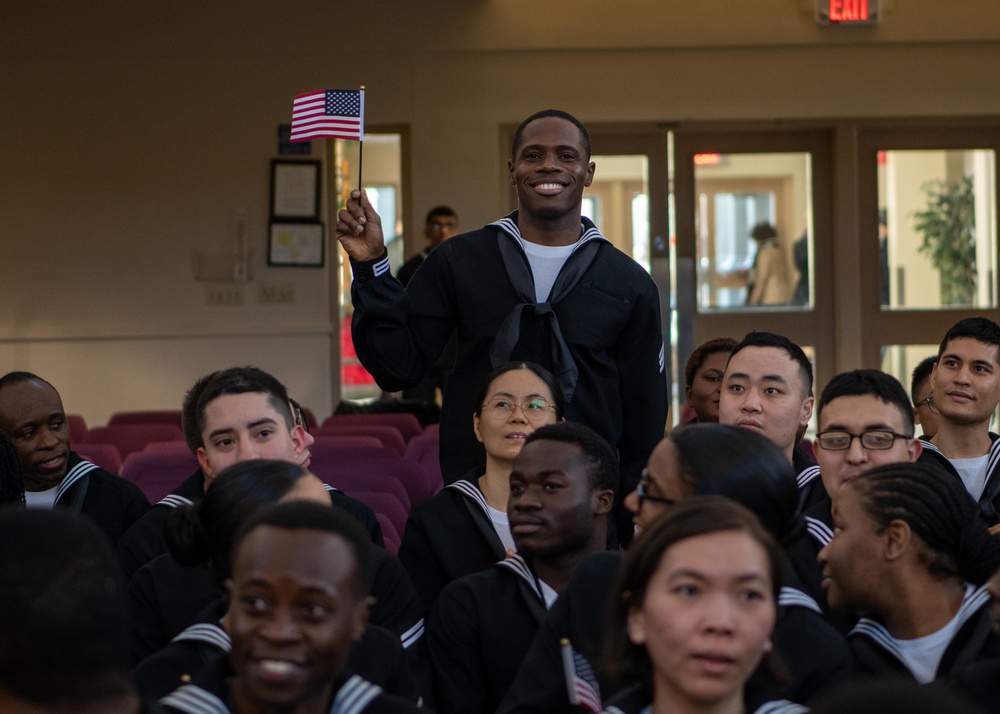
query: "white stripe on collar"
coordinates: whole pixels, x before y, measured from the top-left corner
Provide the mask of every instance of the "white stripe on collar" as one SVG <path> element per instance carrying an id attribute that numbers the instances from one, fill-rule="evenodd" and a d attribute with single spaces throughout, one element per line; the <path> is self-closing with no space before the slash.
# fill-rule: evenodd
<path id="1" fill-rule="evenodd" d="M 488 225 L 499 228 L 503 232 L 516 240 L 523 249 L 525 240 L 520 233 L 516 223 L 510 216 L 506 216 Z M 592 223 L 588 226 L 589 219 L 581 221 L 581 237 L 574 245 L 574 252 L 585 243 L 591 240 L 607 240 Z"/>
<path id="2" fill-rule="evenodd" d="M 339 688 L 329 714 L 360 714 L 382 691 L 381 687 L 371 683 L 357 675 L 354 675 Z"/>
<path id="3" fill-rule="evenodd" d="M 176 709 L 187 714 L 230 714 L 230 711 L 223 701 L 215 695 L 200 687 L 195 685 L 188 684 L 181 687 L 165 697 L 159 700 L 159 703 Z"/>
<path id="4" fill-rule="evenodd" d="M 193 501 L 185 497 L 174 494 L 170 494 L 159 501 L 156 505 L 161 505 L 174 508 L 193 505 Z"/>
<path id="5" fill-rule="evenodd" d="M 57 504 L 66 491 L 70 489 L 73 485 L 87 474 L 99 468 L 97 465 L 85 460 L 83 460 L 71 469 L 60 483 L 58 487 L 55 501 Z"/>
<path id="6" fill-rule="evenodd" d="M 825 523 L 811 516 L 805 516 L 804 519 L 806 523 L 807 533 L 822 546 L 828 545 L 834 536 L 833 530 Z"/>
<path id="7" fill-rule="evenodd" d="M 425 629 L 425 622 L 423 617 L 420 620 L 399 636 L 404 650 L 410 647 L 418 641 L 423 636 Z"/>
<path id="8" fill-rule="evenodd" d="M 813 465 L 805 468 L 796 477 L 798 487 L 801 489 L 820 476 L 820 470 L 818 466 Z"/>
<path id="9" fill-rule="evenodd" d="M 808 595 L 797 589 L 786 586 L 780 588 L 778 604 L 785 607 L 800 607 L 811 610 L 823 616 L 822 610 L 816 601 Z"/>
<path id="10" fill-rule="evenodd" d="M 860 619 L 853 629 L 849 632 L 847 636 L 862 635 L 867 636 L 885 649 L 889 651 L 902 663 L 906 662 L 894 639 L 885 626 L 873 619 L 865 617 Z M 983 585 L 976 588 L 969 588 L 956 615 L 955 634 L 959 631 L 969 619 L 975 615 L 980 609 L 990 601 L 987 585 Z"/>
<path id="11" fill-rule="evenodd" d="M 458 491 L 468 498 L 474 501 L 483 511 L 489 518 L 490 514 L 489 507 L 484 495 L 477 486 L 469 481 L 462 479 L 446 486 L 446 488 L 454 489 Z"/>
<path id="12" fill-rule="evenodd" d="M 544 605 L 546 600 L 538 585 L 536 577 L 529 567 L 526 561 L 519 555 L 515 554 L 497 563 L 498 566 L 506 568 L 526 582 Z"/>
<path id="13" fill-rule="evenodd" d="M 811 711 L 806 707 L 796 703 L 786 700 L 776 700 L 765 703 L 753 712 L 753 714 L 806 714 Z"/>
<path id="14" fill-rule="evenodd" d="M 231 639 L 227 632 L 220 626 L 208 623 L 200 623 L 187 628 L 173 638 L 172 642 L 197 642 L 211 645 L 225 652 L 230 652 L 232 646 Z"/>

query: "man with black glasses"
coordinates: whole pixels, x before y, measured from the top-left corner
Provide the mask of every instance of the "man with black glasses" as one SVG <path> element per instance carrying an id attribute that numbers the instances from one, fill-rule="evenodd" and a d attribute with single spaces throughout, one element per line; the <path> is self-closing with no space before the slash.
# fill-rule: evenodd
<path id="1" fill-rule="evenodd" d="M 881 371 L 868 369 L 845 372 L 832 378 L 821 394 L 818 409 L 818 434 L 813 447 L 819 465 L 822 482 L 829 497 L 807 510 L 811 534 L 824 545 L 832 538 L 831 499 L 835 499 L 845 486 L 873 467 L 885 464 L 916 461 L 922 450 L 921 441 L 914 438 L 914 423 L 912 406 L 904 388 L 895 377 Z"/>

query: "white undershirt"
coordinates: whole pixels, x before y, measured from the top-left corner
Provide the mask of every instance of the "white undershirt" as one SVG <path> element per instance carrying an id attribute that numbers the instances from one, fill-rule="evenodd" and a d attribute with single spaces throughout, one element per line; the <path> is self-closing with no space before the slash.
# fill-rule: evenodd
<path id="1" fill-rule="evenodd" d="M 516 550 L 510 529 L 508 515 L 506 512 L 487 506 L 493 526 L 504 547 L 504 551 Z"/>
<path id="2" fill-rule="evenodd" d="M 25 491 L 26 504 L 27 508 L 42 509 L 52 509 L 55 503 L 58 490 L 58 486 L 44 491 Z"/>
<path id="3" fill-rule="evenodd" d="M 958 472 L 968 492 L 977 501 L 981 498 L 987 481 L 987 469 L 989 453 L 980 457 L 964 459 L 950 459 L 951 463 Z"/>
<path id="4" fill-rule="evenodd" d="M 537 302 L 543 302 L 547 300 L 560 270 L 567 259 L 579 245 L 579 241 L 573 244 L 565 246 L 545 246 L 524 240 L 523 246 L 530 265 L 533 277 Z"/>
<path id="5" fill-rule="evenodd" d="M 944 653 L 957 631 L 959 624 L 960 609 L 950 621 L 941 629 L 929 635 L 918 638 L 906 640 L 891 638 L 899 649 L 905 664 L 919 683 L 925 684 L 934 680 L 939 664 Z"/>

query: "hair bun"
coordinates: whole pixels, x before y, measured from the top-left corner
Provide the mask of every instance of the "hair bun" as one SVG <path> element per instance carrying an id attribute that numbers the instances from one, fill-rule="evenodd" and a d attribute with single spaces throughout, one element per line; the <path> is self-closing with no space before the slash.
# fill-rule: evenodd
<path id="1" fill-rule="evenodd" d="M 210 560 L 210 553 L 208 539 L 200 519 L 197 506 L 184 506 L 173 510 L 167 514 L 164 526 L 164 535 L 168 550 L 178 563 L 188 567 L 192 567 Z"/>

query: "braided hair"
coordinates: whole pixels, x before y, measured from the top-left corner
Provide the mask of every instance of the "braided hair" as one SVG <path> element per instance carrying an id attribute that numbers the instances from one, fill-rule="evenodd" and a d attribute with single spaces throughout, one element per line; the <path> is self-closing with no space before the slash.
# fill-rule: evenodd
<path id="1" fill-rule="evenodd" d="M 977 586 L 985 583 L 1000 566 L 1000 542 L 991 536 L 986 526 L 978 517 L 978 508 L 960 480 L 933 466 L 917 462 L 884 465 L 871 470 L 853 483 L 860 495 L 863 509 L 883 529 L 895 520 L 903 520 L 927 547 L 922 550 L 921 561 L 936 578 L 956 577 Z"/>

